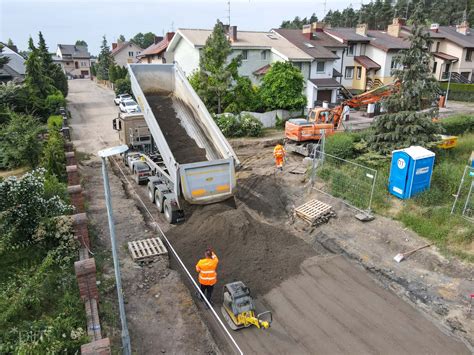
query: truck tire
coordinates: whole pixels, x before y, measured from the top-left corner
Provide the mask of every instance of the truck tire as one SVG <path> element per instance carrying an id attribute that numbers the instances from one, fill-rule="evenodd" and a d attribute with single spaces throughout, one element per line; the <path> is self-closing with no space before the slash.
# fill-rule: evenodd
<path id="1" fill-rule="evenodd" d="M 148 191 L 148 195 L 149 199 L 153 204 L 155 201 L 155 194 L 154 189 L 155 191 L 154 184 L 151 182 L 149 182 L 147 187 Z"/>
<path id="2" fill-rule="evenodd" d="M 164 203 L 162 193 L 159 189 L 155 189 L 155 204 L 157 208 L 160 213 L 163 213 L 164 210 L 163 201 Z"/>
<path id="3" fill-rule="evenodd" d="M 171 205 L 170 201 L 171 200 L 168 199 L 164 200 L 164 213 L 166 220 L 171 224 L 176 224 L 179 217 L 179 211 L 173 211 Z"/>

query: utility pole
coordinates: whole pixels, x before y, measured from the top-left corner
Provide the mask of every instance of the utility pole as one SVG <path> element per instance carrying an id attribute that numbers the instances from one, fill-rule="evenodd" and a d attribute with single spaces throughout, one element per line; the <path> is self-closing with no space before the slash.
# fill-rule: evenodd
<path id="1" fill-rule="evenodd" d="M 123 153 L 129 149 L 127 145 L 120 146 L 109 148 L 99 151 L 98 154 L 102 161 L 102 171 L 108 219 L 114 268 L 116 285 L 119 305 L 119 310 L 122 329 L 122 353 L 125 355 L 131 355 L 131 348 L 130 339 L 125 312 L 121 279 L 120 266 L 117 251 L 115 235 L 115 227 L 114 223 L 110 190 L 106 159 L 111 156 Z"/>

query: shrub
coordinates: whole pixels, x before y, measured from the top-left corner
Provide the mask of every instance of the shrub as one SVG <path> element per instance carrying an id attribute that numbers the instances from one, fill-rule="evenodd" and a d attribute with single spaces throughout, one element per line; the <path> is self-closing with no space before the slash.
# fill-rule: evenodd
<path id="1" fill-rule="evenodd" d="M 453 116 L 442 120 L 441 123 L 442 126 L 445 130 L 446 134 L 455 135 L 459 135 L 470 132 L 474 131 L 474 116 L 462 115 L 456 115 L 458 116 Z"/>
<path id="2" fill-rule="evenodd" d="M 238 120 L 238 116 L 230 113 L 225 113 L 216 117 L 216 122 L 218 126 L 222 132 L 226 137 L 239 137 L 243 136 L 243 133 L 241 127 L 240 121 Z"/>
<path id="3" fill-rule="evenodd" d="M 54 114 L 59 112 L 59 108 L 64 106 L 66 105 L 66 101 L 63 95 L 60 91 L 57 91 L 53 94 L 51 94 L 46 97 L 45 101 L 45 105 L 46 109 L 50 114 Z"/>
<path id="4" fill-rule="evenodd" d="M 43 156 L 41 161 L 41 165 L 46 169 L 49 174 L 56 176 L 59 180 L 64 181 L 66 177 L 66 160 L 64 150 L 64 143 L 63 138 L 60 133 L 56 130 L 51 130 L 49 133 L 49 137 L 47 142 L 43 150 Z"/>
<path id="5" fill-rule="evenodd" d="M 127 93 L 131 93 L 131 83 L 129 78 L 127 77 L 128 78 L 118 79 L 115 82 L 115 91 L 116 95 Z"/>
<path id="6" fill-rule="evenodd" d="M 349 159 L 354 157 L 354 140 L 352 135 L 343 133 L 336 133 L 326 139 L 325 148 L 325 153 L 344 159 Z"/>
<path id="7" fill-rule="evenodd" d="M 260 121 L 250 114 L 246 113 L 242 115 L 241 114 L 240 119 L 241 129 L 244 135 L 252 137 L 258 137 L 262 136 L 263 132 L 263 125 Z"/>
<path id="8" fill-rule="evenodd" d="M 474 84 L 450 83 L 448 99 L 458 101 L 465 101 L 469 102 L 474 101 Z M 447 83 L 440 83 L 440 87 L 445 91 L 447 90 Z"/>
<path id="9" fill-rule="evenodd" d="M 49 117 L 47 121 L 48 130 L 51 131 L 56 130 L 54 131 L 59 131 L 62 127 L 63 120 L 61 115 L 53 115 Z"/>

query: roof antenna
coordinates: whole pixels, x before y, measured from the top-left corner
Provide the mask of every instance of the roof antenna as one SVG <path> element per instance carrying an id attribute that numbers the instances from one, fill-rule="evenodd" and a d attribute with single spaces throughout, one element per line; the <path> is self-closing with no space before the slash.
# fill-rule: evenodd
<path id="1" fill-rule="evenodd" d="M 174 21 L 172 21 L 171 24 L 171 32 L 174 32 Z"/>
<path id="2" fill-rule="evenodd" d="M 231 21 L 231 7 L 230 0 L 227 1 L 228 9 L 228 24 L 230 27 Z"/>

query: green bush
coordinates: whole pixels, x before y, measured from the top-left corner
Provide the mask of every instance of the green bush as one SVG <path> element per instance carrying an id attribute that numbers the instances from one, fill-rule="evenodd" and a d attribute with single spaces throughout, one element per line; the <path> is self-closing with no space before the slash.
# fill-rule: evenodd
<path id="1" fill-rule="evenodd" d="M 45 100 L 45 106 L 47 111 L 51 114 L 55 114 L 59 112 L 59 108 L 61 107 L 65 107 L 66 103 L 66 101 L 63 95 L 60 91 L 56 91 L 55 93 L 47 96 Z"/>
<path id="2" fill-rule="evenodd" d="M 354 139 L 352 135 L 345 133 L 336 133 L 326 139 L 325 148 L 325 153 L 344 159 L 349 159 L 354 157 Z"/>
<path id="3" fill-rule="evenodd" d="M 446 134 L 455 135 L 459 135 L 470 132 L 474 132 L 474 116 L 464 115 L 456 115 L 458 116 L 453 116 L 442 120 L 441 123 L 442 126 L 445 130 Z"/>
<path id="4" fill-rule="evenodd" d="M 53 130 L 57 131 L 61 130 L 63 121 L 62 116 L 58 115 L 53 115 L 48 118 L 47 123 L 48 129 L 49 131 L 53 131 Z"/>
<path id="5" fill-rule="evenodd" d="M 43 149 L 43 154 L 41 162 L 41 165 L 47 170 L 48 174 L 54 175 L 61 181 L 65 181 L 66 177 L 66 161 L 64 149 L 64 142 L 63 138 L 60 133 L 56 130 L 50 130 L 48 140 Z"/>
<path id="6" fill-rule="evenodd" d="M 456 101 L 464 101 L 469 102 L 474 101 L 474 84 L 451 83 L 450 82 L 448 99 Z M 447 83 L 442 82 L 444 83 L 440 83 L 440 87 L 445 91 L 447 90 Z"/>
<path id="7" fill-rule="evenodd" d="M 131 83 L 129 78 L 127 77 L 128 78 L 118 79 L 115 82 L 115 94 L 117 95 L 127 93 L 131 93 Z"/>
<path id="8" fill-rule="evenodd" d="M 250 114 L 246 113 L 242 115 L 241 114 L 240 119 L 241 129 L 244 135 L 252 137 L 258 137 L 262 136 L 263 132 L 263 125 L 260 121 Z"/>

